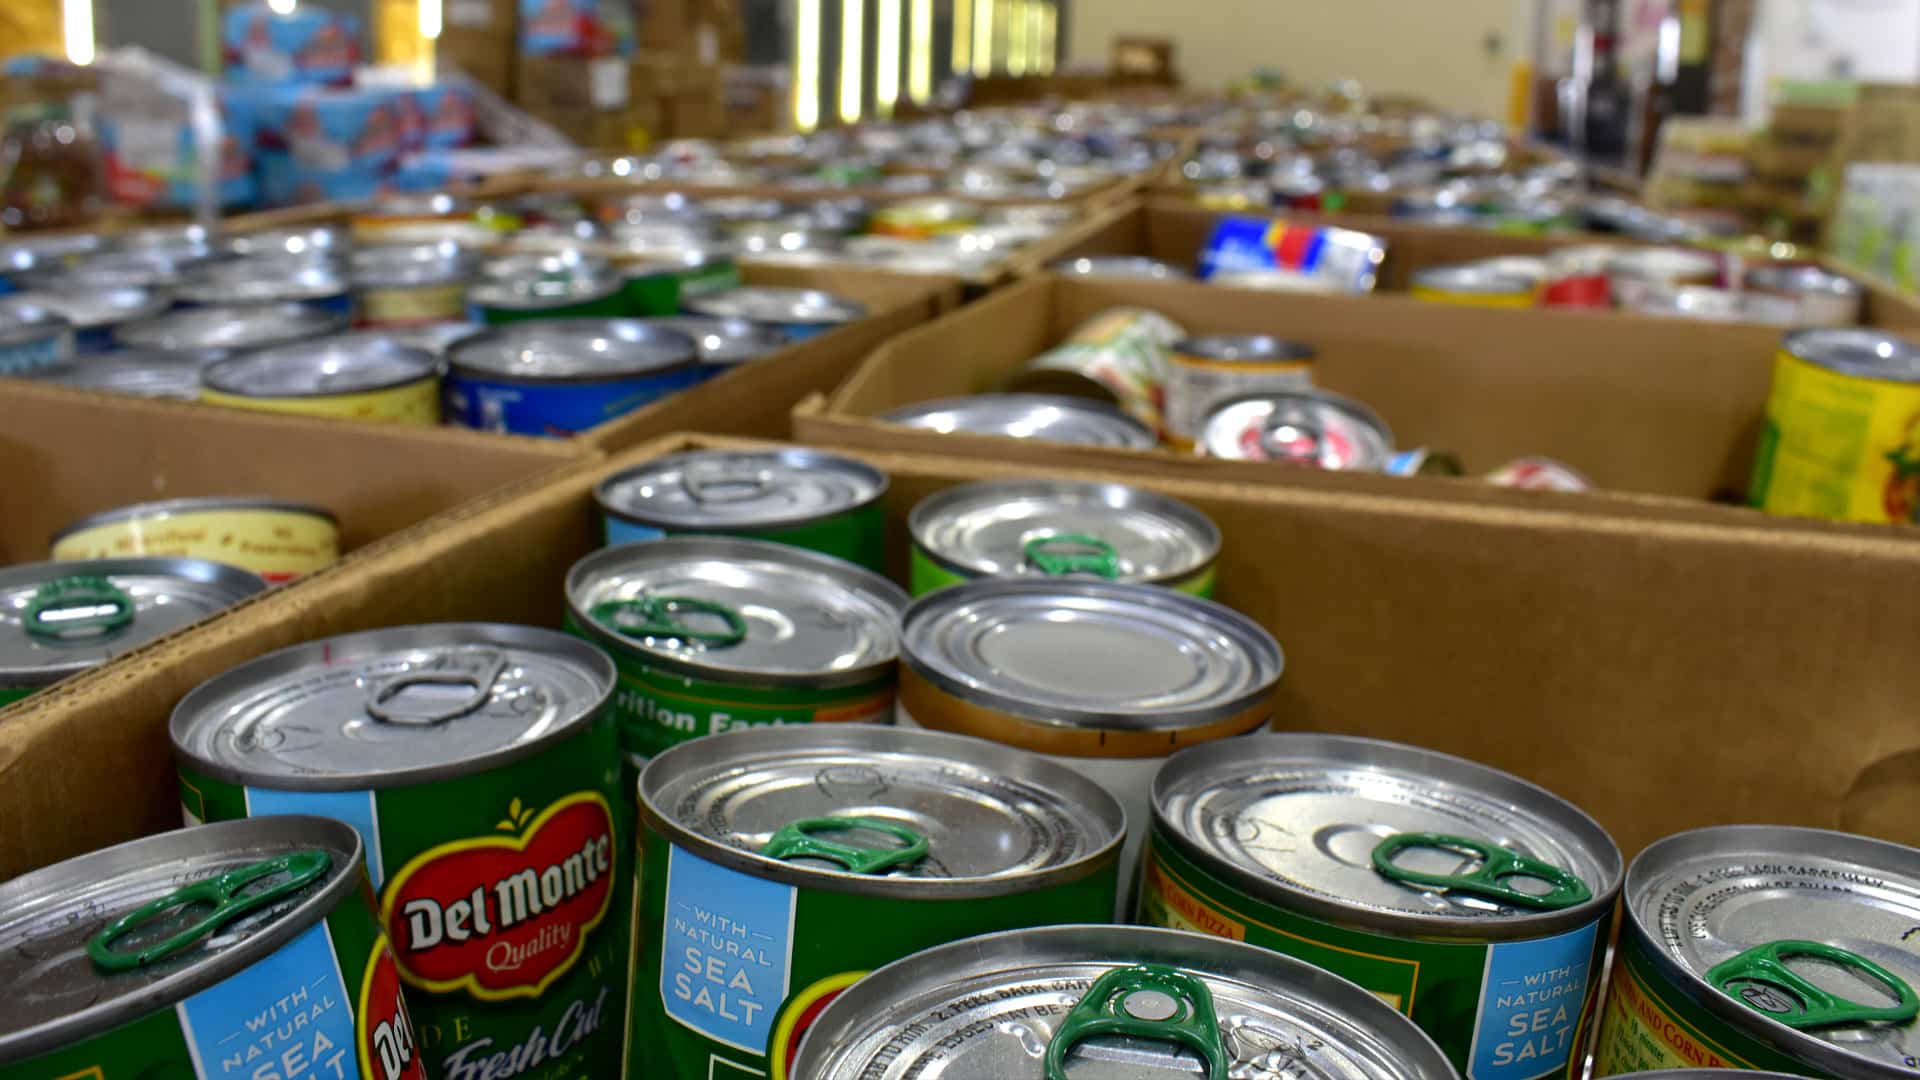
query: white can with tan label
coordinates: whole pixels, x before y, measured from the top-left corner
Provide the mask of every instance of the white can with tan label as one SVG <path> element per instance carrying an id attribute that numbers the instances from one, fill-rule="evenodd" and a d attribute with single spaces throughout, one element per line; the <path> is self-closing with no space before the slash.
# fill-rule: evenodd
<path id="1" fill-rule="evenodd" d="M 1258 334 L 1217 334 L 1189 338 L 1173 346 L 1166 393 L 1165 424 L 1168 441 L 1182 449 L 1193 449 L 1213 407 L 1226 400 L 1249 394 L 1297 391 L 1311 387 L 1315 352 L 1309 345 Z"/>

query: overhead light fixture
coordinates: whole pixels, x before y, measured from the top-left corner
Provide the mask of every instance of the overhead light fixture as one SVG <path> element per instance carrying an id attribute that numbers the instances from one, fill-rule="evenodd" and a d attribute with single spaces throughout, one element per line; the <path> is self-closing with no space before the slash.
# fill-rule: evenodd
<path id="1" fill-rule="evenodd" d="M 841 46 L 839 80 L 839 118 L 846 123 L 856 123 L 862 115 L 864 32 L 864 16 L 865 0 L 843 0 L 841 18 Z"/>
<path id="2" fill-rule="evenodd" d="M 971 62 L 973 35 L 972 26 L 973 0 L 954 0 L 952 13 L 951 72 L 956 75 L 966 75 L 971 69 Z"/>
<path id="3" fill-rule="evenodd" d="M 973 0 L 973 17 L 972 71 L 975 76 L 986 76 L 992 72 L 994 28 L 994 14 L 995 0 Z M 968 0 L 955 0 L 963 5 Z"/>
<path id="4" fill-rule="evenodd" d="M 92 0 L 62 0 L 62 25 L 66 57 L 73 63 L 79 65 L 88 65 L 95 59 L 95 36 Z"/>
<path id="5" fill-rule="evenodd" d="M 933 27 L 933 0 L 911 0 L 909 27 L 908 95 L 915 104 L 925 104 L 931 97 L 932 83 Z"/>
<path id="6" fill-rule="evenodd" d="M 418 26 L 421 37 L 428 42 L 436 40 L 441 34 L 443 27 L 443 0 L 418 0 Z"/>
<path id="7" fill-rule="evenodd" d="M 793 117 L 796 128 L 802 132 L 812 132 L 818 127 L 820 119 L 821 44 L 822 0 L 797 0 L 796 5 L 793 95 Z"/>
<path id="8" fill-rule="evenodd" d="M 296 0 L 268 0 L 268 7 L 276 13 L 284 15 L 289 14 L 296 8 Z"/>
<path id="9" fill-rule="evenodd" d="M 1039 72 L 1044 75 L 1050 75 L 1054 72 L 1057 61 L 1057 32 L 1058 10 L 1057 4 L 1049 1 L 1037 5 L 1040 15 L 1039 54 Z"/>
<path id="10" fill-rule="evenodd" d="M 1027 73 L 1035 75 L 1050 74 L 1043 60 L 1043 22 L 1046 5 L 1043 0 L 1029 0 L 1026 12 Z"/>
<path id="11" fill-rule="evenodd" d="M 1010 75 L 1019 76 L 1026 74 L 1028 66 L 1028 0 L 1008 0 L 1006 69 Z"/>
<path id="12" fill-rule="evenodd" d="M 878 12 L 876 22 L 876 47 L 874 81 L 876 110 L 881 117 L 890 117 L 899 98 L 901 67 L 901 0 L 878 0 Z"/>

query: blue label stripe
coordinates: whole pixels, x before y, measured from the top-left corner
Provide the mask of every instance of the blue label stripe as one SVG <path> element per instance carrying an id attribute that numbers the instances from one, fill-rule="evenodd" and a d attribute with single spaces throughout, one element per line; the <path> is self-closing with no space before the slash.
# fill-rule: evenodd
<path id="1" fill-rule="evenodd" d="M 788 995 L 797 889 L 709 863 L 674 846 L 669 851 L 660 992 L 665 1011 L 674 1020 L 715 1041 L 757 1055 L 765 1055 L 779 1010 Z"/>
<path id="2" fill-rule="evenodd" d="M 346 988 L 325 922 L 318 923 L 278 950 L 239 973 L 181 1002 L 176 1009 L 200 1080 L 241 1080 L 259 1075 L 353 1076 L 359 1073 L 352 996 Z"/>
<path id="3" fill-rule="evenodd" d="M 1527 1080 L 1563 1070 L 1570 1056 L 1586 999 L 1598 923 L 1558 936 L 1527 941 L 1496 943 L 1489 948 L 1475 1033 L 1466 1073 L 1470 1080 Z"/>
<path id="4" fill-rule="evenodd" d="M 605 520 L 605 531 L 608 546 L 615 546 L 628 543 L 657 540 L 666 537 L 665 531 L 655 527 L 630 522 L 623 519 L 607 516 Z"/>
<path id="5" fill-rule="evenodd" d="M 245 791 L 249 816 L 310 815 L 344 821 L 360 833 L 366 851 L 366 868 L 376 893 L 382 886 L 384 878 L 376 805 L 373 792 L 294 792 L 248 787 Z"/>

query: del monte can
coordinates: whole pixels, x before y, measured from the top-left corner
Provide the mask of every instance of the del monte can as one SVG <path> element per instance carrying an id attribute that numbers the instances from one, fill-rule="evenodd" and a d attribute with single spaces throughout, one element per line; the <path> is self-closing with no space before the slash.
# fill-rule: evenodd
<path id="1" fill-rule="evenodd" d="M 1466 1080 L 1578 1079 L 1592 1034 L 1622 859 L 1606 833 L 1579 809 L 1515 777 L 1464 760 L 1392 743 L 1330 735 L 1285 734 L 1213 743 L 1174 755 L 1153 783 L 1151 832 L 1142 875 L 1139 912 L 1144 923 L 1238 939 L 1307 961 L 1354 981 L 1411 1018 L 1433 1038 Z"/>
<path id="2" fill-rule="evenodd" d="M 0 887 L 0 977 L 7 987 L 7 1007 L 0 1011 L 0 1080 L 106 1080 L 123 1077 L 180 1080 L 310 1077 L 315 1080 L 426 1080 L 391 948 L 366 888 L 360 836 L 336 820 L 291 816 L 180 829 L 108 848 L 18 877 Z"/>
<path id="3" fill-rule="evenodd" d="M 1111 797 L 1069 769 L 979 740 L 859 724 L 739 731 L 682 744 L 652 760 L 639 780 L 643 834 L 636 941 L 629 1077 L 763 1076 L 779 1080 L 818 1079 L 793 1067 L 795 1052 L 818 1011 L 867 971 L 929 947 L 981 933 L 1049 924 L 1094 922 L 1111 917 L 1123 812 Z"/>
<path id="4" fill-rule="evenodd" d="M 367 868 L 413 1009 L 429 1074 L 445 1080 L 517 1076 L 618 1077 L 631 889 L 632 799 L 619 786 L 617 736 L 605 705 L 613 680 L 612 664 L 595 648 L 554 631 L 492 624 L 435 624 L 377 630 L 312 642 L 266 655 L 205 683 L 181 701 L 170 723 L 188 821 L 295 814 L 325 815 L 348 823 L 364 837 Z"/>
<path id="5" fill-rule="evenodd" d="M 1354 984 L 1308 964 L 1238 942 L 1162 929 L 1087 925 L 1045 927 L 986 935 L 926 950 L 875 971 L 829 1003 L 808 1033 L 792 1075 L 810 1080 L 852 1080 L 937 1075 L 944 1080 L 1032 1080 L 1063 1075 L 1182 1079 L 1191 1076 L 1266 1078 L 1341 1077 L 1350 1080 L 1453 1080 L 1455 1073 L 1439 1050 L 1416 1026 Z"/>

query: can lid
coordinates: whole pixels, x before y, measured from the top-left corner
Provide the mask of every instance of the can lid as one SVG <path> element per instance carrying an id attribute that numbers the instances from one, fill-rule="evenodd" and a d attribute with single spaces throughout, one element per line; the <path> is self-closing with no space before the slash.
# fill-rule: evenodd
<path id="1" fill-rule="evenodd" d="M 1886 1076 L 1905 1072 L 1920 1049 L 1920 1026 L 1911 1022 L 1920 1008 L 1920 958 L 1902 943 L 1920 919 L 1920 851 L 1896 844 L 1828 831 L 1778 826 L 1726 826 L 1687 831 L 1655 842 L 1636 859 L 1627 877 L 1624 907 L 1660 958 L 1680 970 L 1673 974 L 1713 1011 L 1748 1030 L 1763 1030 L 1801 1061 L 1836 1075 L 1864 1075 L 1862 1065 L 1887 1069 Z"/>
<path id="2" fill-rule="evenodd" d="M 649 319 L 645 321 L 685 334 L 695 341 L 701 361 L 708 364 L 728 365 L 742 363 L 763 357 L 790 343 L 790 337 L 777 327 L 736 318 L 714 318 L 699 316 L 668 316 Z"/>
<path id="3" fill-rule="evenodd" d="M 1175 354 L 1224 361 L 1248 360 L 1252 361 L 1311 360 L 1317 353 L 1311 345 L 1262 334 L 1211 334 L 1191 337 L 1177 343 L 1171 348 Z"/>
<path id="4" fill-rule="evenodd" d="M 1920 382 L 1920 346 L 1882 330 L 1866 328 L 1806 328 L 1786 333 L 1783 344 L 1786 351 L 1810 363 L 1847 375 L 1898 382 Z"/>
<path id="5" fill-rule="evenodd" d="M 904 592 L 884 578 L 839 559 L 767 541 L 701 536 L 666 538 L 604 549 L 578 562 L 568 574 L 567 590 L 571 615 L 576 624 L 612 653 L 642 653 L 650 664 L 685 674 L 779 686 L 839 686 L 868 682 L 890 669 L 899 651 L 899 614 L 908 601 Z"/>
<path id="6" fill-rule="evenodd" d="M 313 305 L 296 302 L 250 304 L 220 304 L 176 309 L 149 319 L 123 324 L 114 329 L 114 339 L 119 345 L 182 352 L 213 350 L 240 350 L 284 343 L 321 335 L 345 329 L 348 316 Z"/>
<path id="7" fill-rule="evenodd" d="M 386 244 L 361 248 L 352 253 L 350 264 L 351 280 L 356 288 L 398 288 L 458 283 L 469 277 L 474 271 L 474 259 L 460 243 L 448 241 L 402 244 Z"/>
<path id="8" fill-rule="evenodd" d="M 609 277 L 612 273 L 611 263 L 605 258 L 588 254 L 577 247 L 559 250 L 538 252 L 519 252 L 496 256 L 483 261 L 479 270 L 483 279 L 505 282 L 552 279 L 567 281 L 581 278 L 596 279 Z"/>
<path id="9" fill-rule="evenodd" d="M 404 347 L 420 350 L 443 360 L 453 345 L 484 331 L 482 326 L 457 319 L 399 327 L 386 327 L 376 331 L 363 331 L 355 333 L 376 334 Z"/>
<path id="10" fill-rule="evenodd" d="M 638 784 L 647 827 L 695 854 L 768 878 L 847 891 L 931 898 L 1011 894 L 1091 873 L 1115 857 L 1124 832 L 1124 815 L 1114 796 L 1064 765 L 983 740 L 874 725 L 830 724 L 755 729 L 712 736 L 671 748 L 648 763 Z"/>
<path id="11" fill-rule="evenodd" d="M 190 223 L 171 225 L 152 225 L 126 230 L 110 237 L 110 247 L 116 252 L 148 253 L 162 255 L 177 262 L 209 255 L 212 248 L 212 234 L 205 226 Z"/>
<path id="12" fill-rule="evenodd" d="M 80 233 L 14 234 L 7 236 L 5 244 L 0 244 L 0 273 L 12 274 L 52 265 L 62 265 L 71 260 L 99 251 L 103 246 L 103 239 L 98 233 Z"/>
<path id="13" fill-rule="evenodd" d="M 1853 279 L 1812 264 L 1763 264 L 1747 270 L 1746 281 L 1749 288 L 1796 295 L 1821 294 L 1857 299 L 1864 294 L 1861 285 Z"/>
<path id="14" fill-rule="evenodd" d="M 338 521 L 331 512 L 318 506 L 265 496 L 208 496 L 182 498 L 134 504 L 93 513 L 69 524 L 54 535 L 51 542 L 55 544 L 70 534 L 113 522 L 139 520 L 150 521 L 183 514 L 211 512 L 260 510 L 310 515 L 331 522 Z"/>
<path id="15" fill-rule="evenodd" d="M 0 686 L 21 687 L 46 685 L 89 668 L 212 615 L 265 588 L 260 578 L 236 567 L 192 558 L 118 558 L 110 559 L 28 563 L 0 569 Z"/>
<path id="16" fill-rule="evenodd" d="M 316 301 L 339 297 L 348 292 L 347 280 L 335 260 L 323 255 L 271 255 L 237 256 L 204 262 L 182 277 L 175 291 L 182 300 L 195 303 L 262 303 L 280 301 Z"/>
<path id="17" fill-rule="evenodd" d="M 1345 1080 L 1448 1080 L 1457 1075 L 1443 1054 L 1413 1022 L 1361 987 L 1304 961 L 1216 936 L 1142 927 L 1091 925 L 1043 927 L 981 936 L 930 949 L 883 967 L 834 998 L 810 1028 L 794 1066 L 794 1075 L 829 1080 L 928 1074 L 969 1078 L 1041 1077 L 1062 1080 L 1069 1062 L 1086 1066 L 1088 1074 L 1141 1080 L 1236 1076 L 1339 1077 Z"/>
<path id="18" fill-rule="evenodd" d="M 1645 280 L 1676 282 L 1683 280 L 1718 276 L 1719 258 L 1714 253 L 1686 247 L 1622 247 L 1616 251 L 1609 265 L 1609 274 Z"/>
<path id="19" fill-rule="evenodd" d="M 232 782 L 287 789 L 350 790 L 396 786 L 485 771 L 572 736 L 598 715 L 614 684 L 613 664 L 599 649 L 567 634 L 524 626 L 450 623 L 388 628 L 309 642 L 262 656 L 203 684 L 181 699 L 169 727 L 176 752 L 199 769 Z"/>
<path id="20" fill-rule="evenodd" d="M 1010 393 L 975 395 L 918 402 L 881 414 L 881 421 L 940 432 L 1007 436 L 1070 444 L 1148 449 L 1158 444 L 1155 435 L 1145 425 L 1112 406 L 1095 400 L 1055 395 Z"/>
<path id="21" fill-rule="evenodd" d="M 1207 415 L 1197 442 L 1205 455 L 1219 458 L 1295 464 L 1342 471 L 1381 471 L 1392 452 L 1393 438 L 1381 417 L 1357 401 L 1315 389 L 1245 395 L 1216 404 Z"/>
<path id="22" fill-rule="evenodd" d="M 150 350 L 117 350 L 112 353 L 83 355 L 63 366 L 48 370 L 44 376 L 48 381 L 83 389 L 150 397 L 197 400 L 200 395 L 202 365 L 198 357 Z"/>
<path id="23" fill-rule="evenodd" d="M 1052 272 L 1066 276 L 1166 280 L 1185 280 L 1191 278 L 1187 272 L 1165 261 L 1145 256 L 1129 256 L 1116 255 L 1077 258 L 1054 263 L 1049 268 Z"/>
<path id="24" fill-rule="evenodd" d="M 918 675 L 955 697 L 1028 719 L 1069 727 L 1131 731 L 1170 731 L 1207 725 L 1245 712 L 1270 695 L 1285 665 L 1281 647 L 1261 625 L 1219 604 L 1154 586 L 1093 581 L 982 579 L 920 596 L 903 614 L 902 661 Z"/>
<path id="25" fill-rule="evenodd" d="M 918 502 L 908 518 L 913 542 L 930 556 L 975 576 L 1033 575 L 1043 577 L 1078 575 L 1133 582 L 1166 583 L 1180 580 L 1208 566 L 1219 553 L 1220 533 L 1212 521 L 1188 504 L 1169 497 L 1120 484 L 1043 480 L 987 480 L 955 486 Z"/>
<path id="26" fill-rule="evenodd" d="M 1538 279 L 1511 273 L 1500 267 L 1475 262 L 1426 268 L 1412 273 L 1411 280 L 1413 286 L 1447 292 L 1483 295 L 1517 295 L 1531 293 Z"/>
<path id="27" fill-rule="evenodd" d="M 713 317 L 729 317 L 785 325 L 834 325 L 853 321 L 867 314 L 866 305 L 819 290 L 762 286 L 746 286 L 711 293 L 691 300 L 686 306 L 691 313 Z"/>
<path id="28" fill-rule="evenodd" d="M 9 988 L 8 1007 L 0 1016 L 0 1066 L 27 1060 L 164 1009 L 229 978 L 283 946 L 364 888 L 362 841 L 351 825 L 302 815 L 245 819 L 166 832 L 83 855 L 18 877 L 0 886 L 0 976 Z"/>
<path id="29" fill-rule="evenodd" d="M 1509 774 L 1459 758 L 1398 744 L 1340 736 L 1289 734 L 1248 736 L 1175 754 L 1153 782 L 1154 827 L 1252 892 L 1345 924 L 1386 925 L 1442 936 L 1524 937 L 1591 922 L 1612 904 L 1624 871 L 1620 852 L 1602 828 L 1579 809 L 1546 791 Z"/>
<path id="30" fill-rule="evenodd" d="M 165 290 L 138 286 L 112 286 L 100 288 L 57 279 L 43 287 L 14 294 L 0 301 L 8 310 L 20 305 L 32 305 L 52 312 L 80 329 L 91 329 L 153 316 L 167 310 L 172 300 Z"/>
<path id="31" fill-rule="evenodd" d="M 79 257 L 70 263 L 49 262 L 36 265 L 33 269 L 19 272 L 22 283 L 35 288 L 52 285 L 64 285 L 70 287 L 166 287 L 172 285 L 184 264 L 162 252 L 102 250 Z"/>
<path id="32" fill-rule="evenodd" d="M 609 272 L 594 275 L 582 265 L 574 267 L 559 266 L 550 271 L 536 271 L 524 276 L 509 278 L 489 278 L 472 287 L 466 296 L 470 304 L 480 307 L 529 312 L 546 312 L 604 299 L 620 292 L 623 283 L 621 278 Z"/>
<path id="33" fill-rule="evenodd" d="M 204 368 L 203 381 L 208 388 L 234 395 L 269 398 L 314 397 L 368 392 L 410 384 L 437 375 L 440 360 L 424 350 L 411 348 L 377 332 L 357 332 L 269 347 L 218 360 Z"/>
<path id="34" fill-rule="evenodd" d="M 315 224 L 263 229 L 226 235 L 220 245 L 225 251 L 242 256 L 266 255 L 295 256 L 322 254 L 342 254 L 351 248 L 351 242 L 340 229 L 328 224 Z"/>
<path id="35" fill-rule="evenodd" d="M 533 320 L 505 325 L 467 338 L 451 348 L 449 358 L 452 369 L 463 374 L 535 381 L 608 378 L 658 373 L 696 362 L 696 344 L 683 333 L 633 319 L 562 318 Z"/>
<path id="36" fill-rule="evenodd" d="M 46 305 L 28 301 L 0 302 L 0 345 L 13 345 L 46 340 L 64 333 L 71 333 L 72 325 L 64 318 Z"/>
<path id="37" fill-rule="evenodd" d="M 772 528 L 803 523 L 869 505 L 886 492 L 886 475 L 863 462 L 810 450 L 745 451 L 693 450 L 664 457 L 611 476 L 599 484 L 595 494 L 603 510 L 611 515 L 683 531 Z"/>

